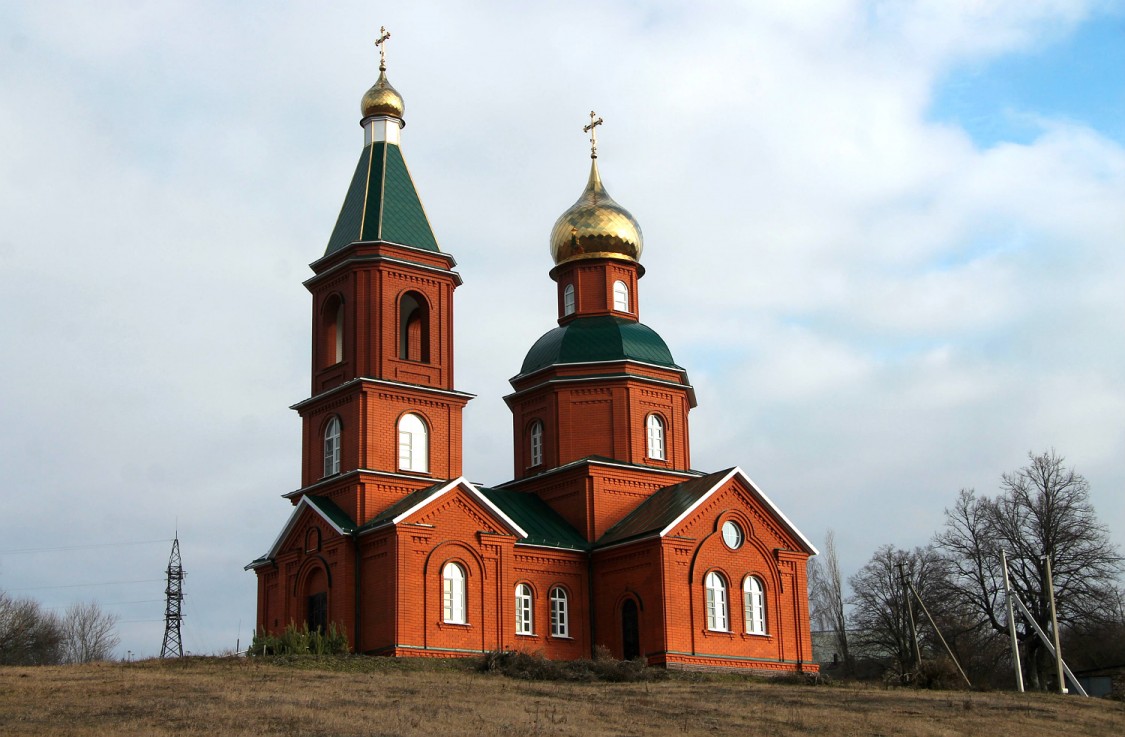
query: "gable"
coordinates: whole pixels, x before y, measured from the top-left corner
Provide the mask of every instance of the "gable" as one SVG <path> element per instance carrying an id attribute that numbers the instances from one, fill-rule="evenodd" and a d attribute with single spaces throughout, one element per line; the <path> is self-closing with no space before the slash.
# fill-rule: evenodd
<path id="1" fill-rule="evenodd" d="M 717 495 L 729 489 L 734 493 L 748 512 L 767 523 L 778 538 L 812 555 L 818 554 L 816 548 L 789 520 L 781 511 L 740 468 L 736 467 L 660 489 L 602 536 L 597 543 L 597 547 L 606 547 L 654 537 L 665 537 L 681 534 Z"/>
<path id="2" fill-rule="evenodd" d="M 818 555 L 818 550 L 759 487 L 740 468 L 736 467 L 724 474 L 723 478 L 661 530 L 660 537 L 679 534 L 697 520 L 701 515 L 709 519 L 734 503 L 741 507 L 750 517 L 763 525 L 775 538 L 811 555 Z"/>
<path id="3" fill-rule="evenodd" d="M 480 525 L 498 531 L 503 530 L 514 534 L 521 538 L 529 536 L 521 526 L 486 496 L 472 483 L 462 477 L 451 481 L 442 482 L 410 494 L 361 527 L 361 532 L 409 522 L 423 523 L 446 510 L 457 509 L 462 513 L 474 518 Z"/>
<path id="4" fill-rule="evenodd" d="M 299 534 L 294 538 L 294 532 L 306 528 L 310 519 L 314 518 L 339 535 L 350 535 L 356 528 L 349 516 L 332 501 L 324 497 L 305 494 L 300 500 L 267 553 L 245 567 L 247 569 L 254 568 L 269 562 L 287 547 L 287 543 L 292 544 L 291 536 L 299 544 L 304 544 Z"/>

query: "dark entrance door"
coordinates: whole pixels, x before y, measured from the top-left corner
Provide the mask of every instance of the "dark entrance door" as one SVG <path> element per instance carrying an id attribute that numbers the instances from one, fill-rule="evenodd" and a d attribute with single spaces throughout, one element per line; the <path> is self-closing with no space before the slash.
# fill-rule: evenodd
<path id="1" fill-rule="evenodd" d="M 627 660 L 635 659 L 640 655 L 639 638 L 638 607 L 634 599 L 628 599 L 623 603 L 621 612 L 622 628 L 623 658 Z"/>
<path id="2" fill-rule="evenodd" d="M 307 622 L 309 631 L 325 632 L 327 628 L 327 592 L 322 592 L 308 596 L 308 605 Z"/>

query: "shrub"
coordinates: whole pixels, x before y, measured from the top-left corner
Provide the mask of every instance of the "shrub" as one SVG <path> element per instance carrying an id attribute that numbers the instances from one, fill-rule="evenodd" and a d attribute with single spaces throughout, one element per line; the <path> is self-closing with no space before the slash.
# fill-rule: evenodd
<path id="1" fill-rule="evenodd" d="M 253 656 L 290 655 L 340 655 L 348 653 L 348 644 L 346 636 L 335 623 L 330 623 L 326 631 L 315 630 L 310 631 L 306 622 L 300 628 L 291 622 L 279 637 L 265 632 L 256 632 L 247 654 Z"/>
<path id="2" fill-rule="evenodd" d="M 913 685 L 918 688 L 937 690 L 955 690 L 963 688 L 965 684 L 955 664 L 948 658 L 925 659 L 914 675 Z"/>

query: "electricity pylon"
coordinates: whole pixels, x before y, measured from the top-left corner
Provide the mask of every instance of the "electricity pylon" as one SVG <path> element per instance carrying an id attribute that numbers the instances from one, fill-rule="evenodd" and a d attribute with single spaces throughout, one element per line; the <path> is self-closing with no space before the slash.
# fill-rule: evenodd
<path id="1" fill-rule="evenodd" d="M 160 657 L 183 657 L 180 627 L 182 618 L 181 607 L 183 597 L 182 584 L 185 575 L 182 566 L 177 532 L 172 548 L 167 569 L 166 600 L 165 620 L 166 624 L 163 643 Z"/>

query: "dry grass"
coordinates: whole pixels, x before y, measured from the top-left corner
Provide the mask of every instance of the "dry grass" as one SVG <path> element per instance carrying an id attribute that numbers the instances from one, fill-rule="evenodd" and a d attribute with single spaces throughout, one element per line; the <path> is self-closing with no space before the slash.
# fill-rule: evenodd
<path id="1" fill-rule="evenodd" d="M 192 659 L 182 661 L 99 664 L 83 666 L 0 668 L 0 734 L 89 736 L 238 735 L 343 736 L 456 734 L 461 735 L 700 735 L 704 734 L 949 736 L 954 735 L 1079 735 L 1120 737 L 1125 731 L 1125 704 L 1074 697 L 999 693 L 923 692 L 847 686 L 814 686 L 754 681 L 739 677 L 678 675 L 663 681 L 625 684 L 528 682 L 469 671 L 462 665 L 431 661 L 389 661 L 374 659 L 303 661 L 286 665 L 247 659 Z"/>

